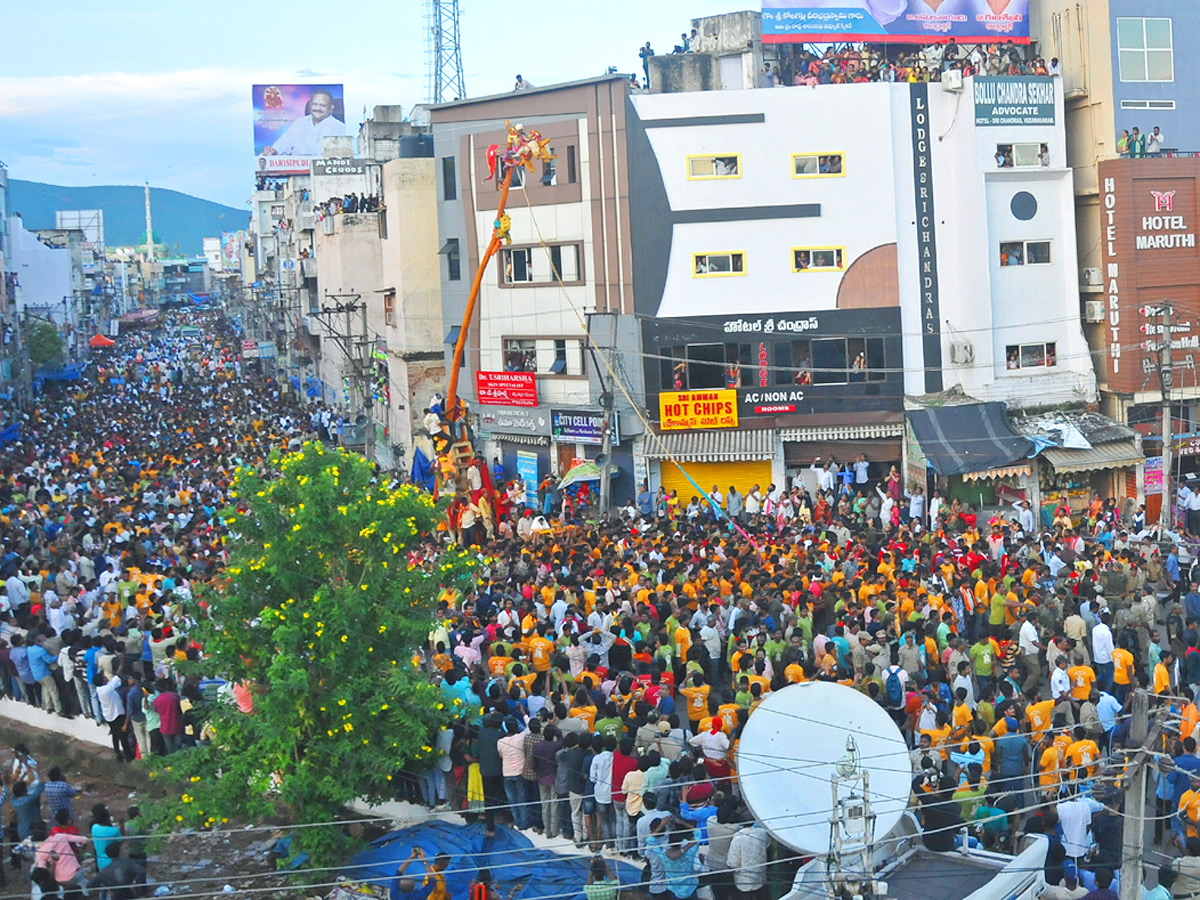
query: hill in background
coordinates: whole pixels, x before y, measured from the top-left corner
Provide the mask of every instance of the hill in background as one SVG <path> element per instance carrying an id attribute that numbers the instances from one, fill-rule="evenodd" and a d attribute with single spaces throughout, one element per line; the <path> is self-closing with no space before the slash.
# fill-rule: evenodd
<path id="1" fill-rule="evenodd" d="M 10 179 L 10 211 L 21 214 L 26 230 L 55 228 L 55 210 L 102 209 L 104 214 L 105 241 L 108 246 L 126 246 L 141 243 L 145 233 L 144 189 L 139 186 L 105 186 L 71 187 Z M 171 190 L 152 187 L 150 191 L 154 232 L 174 253 L 176 244 L 181 255 L 201 255 L 203 237 L 219 237 L 221 232 L 246 229 L 249 219 L 248 212 Z"/>

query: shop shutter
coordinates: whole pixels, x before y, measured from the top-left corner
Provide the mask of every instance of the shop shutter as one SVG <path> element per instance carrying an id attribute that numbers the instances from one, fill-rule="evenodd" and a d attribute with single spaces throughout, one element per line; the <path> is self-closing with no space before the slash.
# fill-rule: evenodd
<path id="1" fill-rule="evenodd" d="M 724 494 L 732 484 L 744 495 L 757 483 L 764 492 L 772 480 L 772 460 L 760 460 L 717 462 L 681 462 L 688 473 L 704 491 L 710 491 L 715 483 Z M 660 464 L 660 484 L 669 492 L 674 489 L 684 506 L 697 494 L 695 488 L 673 463 L 664 459 Z"/>

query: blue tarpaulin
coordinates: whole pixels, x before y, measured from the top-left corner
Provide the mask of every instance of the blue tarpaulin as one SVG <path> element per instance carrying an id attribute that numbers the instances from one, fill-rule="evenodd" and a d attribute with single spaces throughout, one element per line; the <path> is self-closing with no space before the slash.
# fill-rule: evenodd
<path id="1" fill-rule="evenodd" d="M 206 294 L 199 295 L 189 291 L 188 294 L 189 298 L 198 306 L 204 305 L 210 303 L 210 297 Z"/>
<path id="2" fill-rule="evenodd" d="M 435 478 L 432 465 L 420 448 L 414 448 L 411 476 L 412 483 L 422 486 L 429 491 L 433 491 L 435 484 Z"/>
<path id="3" fill-rule="evenodd" d="M 294 390 L 300 390 L 300 380 L 298 376 L 289 376 L 289 381 Z"/>
<path id="4" fill-rule="evenodd" d="M 0 430 L 0 444 L 5 444 L 12 441 L 20 439 L 20 423 L 14 423 Z"/>
<path id="5" fill-rule="evenodd" d="M 590 857 L 586 855 L 562 856 L 548 850 L 534 848 L 530 840 L 519 832 L 504 826 L 497 826 L 495 838 L 486 838 L 484 824 L 458 825 L 441 821 L 432 821 L 389 834 L 377 840 L 353 859 L 345 875 L 352 880 L 375 881 L 388 886 L 393 900 L 397 900 L 396 870 L 409 858 L 414 847 L 421 847 L 430 861 L 439 853 L 449 854 L 451 858 L 446 877 L 446 888 L 452 900 L 467 900 L 469 887 L 480 867 L 489 869 L 500 897 L 507 897 L 510 889 L 517 884 L 523 885 L 515 894 L 516 898 L 554 897 L 569 900 L 584 898 L 582 887 L 587 882 Z M 634 866 L 609 860 L 609 864 L 622 884 L 632 885 L 640 882 L 640 870 Z M 418 860 L 408 870 L 415 875 L 424 875 L 424 868 Z"/>
<path id="6" fill-rule="evenodd" d="M 40 369 L 36 372 L 34 377 L 42 381 L 64 381 L 77 380 L 82 377 L 84 365 L 81 363 L 75 363 L 56 370 L 46 370 Z"/>

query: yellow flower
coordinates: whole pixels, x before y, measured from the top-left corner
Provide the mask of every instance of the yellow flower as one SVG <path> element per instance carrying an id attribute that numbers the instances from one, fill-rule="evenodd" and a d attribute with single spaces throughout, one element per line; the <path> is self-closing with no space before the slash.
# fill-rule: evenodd
<path id="1" fill-rule="evenodd" d="M 338 701 L 338 705 L 341 706 L 345 706 L 347 701 L 344 699 L 339 699 Z"/>
<path id="2" fill-rule="evenodd" d="M 181 822 L 184 820 L 183 819 L 182 815 L 178 815 L 175 817 L 177 822 Z"/>

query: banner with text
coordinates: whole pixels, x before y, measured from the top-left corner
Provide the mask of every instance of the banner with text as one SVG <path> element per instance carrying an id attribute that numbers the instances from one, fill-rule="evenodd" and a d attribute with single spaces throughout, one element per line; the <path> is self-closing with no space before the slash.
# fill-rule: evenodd
<path id="1" fill-rule="evenodd" d="M 497 405 L 523 407 L 536 407 L 538 403 L 537 396 L 536 375 L 530 372 L 486 371 L 476 371 L 477 401 L 482 405 Z"/>
<path id="2" fill-rule="evenodd" d="M 1055 87 L 1052 77 L 1032 76 L 975 76 L 973 80 L 973 91 L 976 126 L 1053 126 L 1056 122 L 1055 99 Z"/>
<path id="3" fill-rule="evenodd" d="M 252 85 L 253 132 L 257 174 L 267 176 L 309 173 L 311 159 L 322 155 L 321 139 L 326 136 L 344 136 L 346 132 L 343 85 L 315 85 L 276 84 L 278 85 Z"/>
<path id="4" fill-rule="evenodd" d="M 1010 40 L 1016 44 L 1028 44 L 1030 40 L 1028 0 L 762 0 L 762 43 L 810 43 L 854 41 L 917 43 L 940 43 L 952 37 L 961 43 L 987 43 Z"/>
<path id="5" fill-rule="evenodd" d="M 662 430 L 677 430 L 707 428 L 731 428 L 739 425 L 737 390 L 722 390 L 679 392 L 659 392 L 660 426 Z"/>
<path id="6" fill-rule="evenodd" d="M 604 413 L 578 410 L 551 409 L 551 436 L 554 441 L 562 443 L 574 443 L 592 445 L 601 445 L 603 441 Z M 615 446 L 620 443 L 617 415 L 611 417 L 610 434 L 610 443 Z"/>

